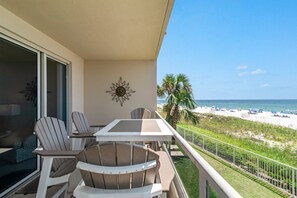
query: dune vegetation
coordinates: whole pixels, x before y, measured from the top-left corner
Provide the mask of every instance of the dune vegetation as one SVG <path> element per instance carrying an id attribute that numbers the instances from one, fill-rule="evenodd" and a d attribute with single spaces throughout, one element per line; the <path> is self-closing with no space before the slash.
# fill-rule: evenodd
<path id="1" fill-rule="evenodd" d="M 200 134 L 203 134 L 214 138 L 219 139 L 224 142 L 231 144 L 256 153 L 273 159 L 292 166 L 297 167 L 297 131 L 289 128 L 262 123 L 245 120 L 238 118 L 221 116 L 209 114 L 201 114 L 199 124 L 193 125 L 184 121 L 180 122 L 179 126 L 195 131 Z"/>

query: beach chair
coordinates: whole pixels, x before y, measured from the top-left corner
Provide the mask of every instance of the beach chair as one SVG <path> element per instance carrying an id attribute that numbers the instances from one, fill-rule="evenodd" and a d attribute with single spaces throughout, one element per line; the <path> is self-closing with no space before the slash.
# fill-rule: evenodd
<path id="1" fill-rule="evenodd" d="M 72 113 L 72 119 L 74 124 L 76 128 L 78 133 L 92 133 L 96 132 L 95 130 L 105 127 L 105 125 L 92 125 L 90 126 L 88 122 L 87 118 L 84 113 L 78 112 L 76 111 Z"/>
<path id="2" fill-rule="evenodd" d="M 75 126 L 77 130 L 77 134 L 76 132 L 75 135 L 72 135 L 71 138 L 73 138 L 73 148 L 81 149 L 84 145 L 89 146 L 95 143 L 95 136 L 92 135 L 99 130 L 101 128 L 105 127 L 105 125 L 94 125 L 90 126 L 88 122 L 87 118 L 84 113 L 78 112 L 76 111 L 72 113 L 72 119 Z"/>
<path id="3" fill-rule="evenodd" d="M 130 112 L 131 116 L 131 119 L 150 119 L 151 117 L 151 113 L 148 109 L 144 108 L 137 108 Z M 151 142 L 137 142 L 135 143 L 143 145 L 145 144 L 152 148 L 156 145 Z"/>
<path id="4" fill-rule="evenodd" d="M 93 198 L 97 197 L 104 198 L 118 197 L 123 198 L 146 198 L 158 196 L 162 194 L 162 187 L 160 183 L 155 183 L 156 178 L 159 166 L 159 157 L 157 153 L 151 150 L 138 145 L 125 143 L 105 143 L 94 145 L 85 149 L 76 156 L 78 162 L 76 167 L 80 170 L 83 180 L 82 184 L 77 187 L 74 191 L 74 196 L 78 198 L 83 197 Z"/>
<path id="5" fill-rule="evenodd" d="M 34 130 L 41 144 L 42 148 L 36 148 L 33 152 L 41 156 L 43 160 L 40 178 L 36 197 L 41 198 L 46 197 L 47 187 L 51 186 L 64 183 L 63 187 L 55 194 L 55 197 L 59 197 L 65 190 L 66 193 L 68 179 L 70 175 L 76 168 L 76 163 L 75 156 L 81 151 L 72 151 L 70 141 L 67 136 L 67 133 L 64 122 L 56 118 L 48 117 L 44 117 L 36 122 Z"/>
<path id="6" fill-rule="evenodd" d="M 131 112 L 131 119 L 150 119 L 151 117 L 151 113 L 148 109 L 144 108 L 137 108 L 132 111 Z"/>

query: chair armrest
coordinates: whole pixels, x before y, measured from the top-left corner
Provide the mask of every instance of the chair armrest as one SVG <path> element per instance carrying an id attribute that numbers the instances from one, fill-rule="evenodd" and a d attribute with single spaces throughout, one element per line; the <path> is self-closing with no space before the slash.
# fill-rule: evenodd
<path id="1" fill-rule="evenodd" d="M 84 133 L 73 133 L 70 135 L 68 136 L 71 138 L 95 138 L 94 133 L 95 132 L 88 132 Z"/>
<path id="2" fill-rule="evenodd" d="M 161 195 L 162 193 L 162 188 L 161 184 L 157 183 L 153 183 L 155 184 L 147 185 L 142 187 L 138 187 L 129 189 L 105 189 L 95 188 L 87 186 L 84 184 L 77 186 L 73 193 L 73 196 L 78 197 L 126 197 L 124 198 L 130 197 L 128 198 L 133 197 L 133 198 L 138 197 L 167 197 Z"/>
<path id="3" fill-rule="evenodd" d="M 174 179 L 175 173 L 174 168 L 173 170 L 172 164 L 170 161 L 168 154 L 164 151 L 156 151 L 156 152 L 159 156 L 160 167 L 159 168 L 159 176 L 163 191 L 167 191 L 167 193 L 170 189 L 170 186 L 173 179 Z"/>
<path id="4" fill-rule="evenodd" d="M 32 152 L 34 153 L 41 156 L 46 157 L 74 157 L 80 152 L 82 151 L 79 150 L 66 151 L 56 150 L 48 151 L 50 150 L 44 150 L 41 148 L 37 148 Z"/>
<path id="5" fill-rule="evenodd" d="M 96 128 L 102 128 L 106 126 L 107 125 L 92 125 L 89 127 Z"/>
<path id="6" fill-rule="evenodd" d="M 87 171 L 100 174 L 112 174 L 110 175 L 117 174 L 125 174 L 134 173 L 136 172 L 148 170 L 153 168 L 157 166 L 157 164 L 156 160 L 152 160 L 154 161 L 151 161 L 139 164 L 126 166 L 103 166 L 90 164 L 83 162 L 79 161 L 77 164 L 77 168 Z"/>

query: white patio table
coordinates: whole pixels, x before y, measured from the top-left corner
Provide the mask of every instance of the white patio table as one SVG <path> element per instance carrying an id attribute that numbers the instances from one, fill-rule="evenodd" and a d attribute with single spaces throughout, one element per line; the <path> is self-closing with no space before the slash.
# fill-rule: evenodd
<path id="1" fill-rule="evenodd" d="M 116 119 L 105 127 L 100 130 L 94 134 L 97 141 L 132 141 L 130 142 L 139 141 L 152 141 L 150 142 L 157 141 L 170 141 L 173 135 L 171 131 L 161 119 Z"/>

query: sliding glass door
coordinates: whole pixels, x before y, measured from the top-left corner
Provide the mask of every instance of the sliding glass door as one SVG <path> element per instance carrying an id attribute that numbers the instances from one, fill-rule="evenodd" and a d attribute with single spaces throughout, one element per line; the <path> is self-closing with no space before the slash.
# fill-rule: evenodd
<path id="1" fill-rule="evenodd" d="M 36 148 L 37 142 L 36 136 L 33 133 L 33 128 L 38 115 L 38 95 L 37 93 L 38 81 L 39 53 L 6 40 L 0 37 L 0 121 L 0 194 L 8 189 L 18 182 L 37 170 L 37 157 L 31 153 Z"/>
<path id="2" fill-rule="evenodd" d="M 49 116 L 58 118 L 64 121 L 67 126 L 68 121 L 67 94 L 68 84 L 67 80 L 68 70 L 68 65 L 50 57 L 46 54 L 19 43 L 4 36 L 0 35 L 0 131 L 0 198 L 4 195 L 24 181 L 39 171 L 39 159 L 32 152 L 37 146 L 37 138 L 34 134 L 34 127 L 36 120 L 43 116 Z"/>

